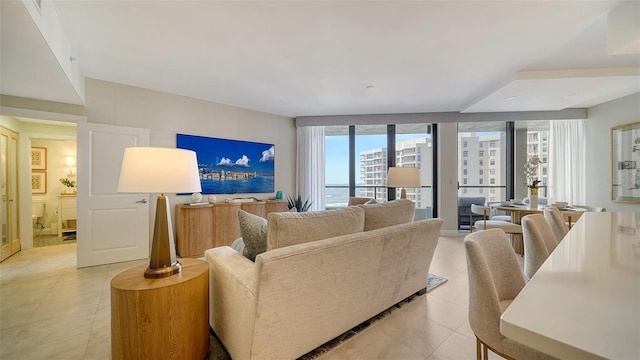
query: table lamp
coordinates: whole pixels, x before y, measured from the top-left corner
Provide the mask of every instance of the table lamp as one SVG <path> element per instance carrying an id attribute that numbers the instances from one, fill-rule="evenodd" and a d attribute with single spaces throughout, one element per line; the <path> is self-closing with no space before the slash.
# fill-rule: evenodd
<path id="1" fill-rule="evenodd" d="M 398 188 L 398 187 L 402 188 L 401 191 L 401 199 L 406 199 L 406 187 L 421 187 L 418 168 L 412 167 L 390 167 L 388 170 L 387 183 L 387 187 Z"/>
<path id="2" fill-rule="evenodd" d="M 158 278 L 167 277 L 179 273 L 182 267 L 177 260 L 170 214 L 169 202 L 163 193 L 182 193 L 201 192 L 201 188 L 196 153 L 190 150 L 171 148 L 147 147 L 125 147 L 117 191 L 129 193 L 160 193 L 157 200 L 152 246 L 149 265 L 144 274 L 145 278 Z"/>

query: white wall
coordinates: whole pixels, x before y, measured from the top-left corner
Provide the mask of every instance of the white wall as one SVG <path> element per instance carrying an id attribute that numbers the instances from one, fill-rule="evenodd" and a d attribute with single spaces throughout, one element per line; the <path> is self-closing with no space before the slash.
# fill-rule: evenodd
<path id="1" fill-rule="evenodd" d="M 295 193 L 296 151 L 296 130 L 293 119 L 246 109 L 160 92 L 87 78 L 85 82 L 87 122 L 150 129 L 150 146 L 175 147 L 177 133 L 275 144 L 276 153 L 275 166 L 275 191 L 281 190 L 285 193 Z M 275 193 L 220 195 L 216 195 L 219 201 L 232 197 L 253 197 L 264 199 L 275 196 Z M 172 217 L 175 217 L 175 204 L 187 202 L 188 196 L 170 196 Z M 150 226 L 154 225 L 155 201 L 151 201 L 150 211 Z"/>
<path id="2" fill-rule="evenodd" d="M 586 197 L 587 205 L 606 207 L 608 211 L 640 211 L 640 204 L 634 204 L 616 203 L 611 200 L 611 146 L 610 131 L 613 126 L 640 121 L 640 92 L 631 95 L 589 108 L 586 128 L 586 142 L 587 146 L 586 155 L 587 162 L 586 177 Z"/>
<path id="3" fill-rule="evenodd" d="M 295 193 L 296 130 L 293 119 L 246 109 L 165 93 L 87 78 L 85 83 L 87 103 L 86 107 L 87 121 L 91 123 L 97 123 L 150 129 L 150 146 L 176 147 L 176 133 L 276 144 L 275 172 L 275 190 L 282 190 L 286 193 Z M 265 198 L 274 194 L 241 194 L 242 197 L 254 196 L 258 198 Z M 218 200 L 239 195 L 219 195 Z"/>

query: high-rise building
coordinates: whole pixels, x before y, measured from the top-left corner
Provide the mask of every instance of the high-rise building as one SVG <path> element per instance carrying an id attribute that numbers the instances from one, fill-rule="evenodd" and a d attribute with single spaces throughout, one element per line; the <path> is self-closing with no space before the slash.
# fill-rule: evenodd
<path id="1" fill-rule="evenodd" d="M 377 148 L 371 150 L 360 152 L 360 184 L 370 187 L 359 188 L 358 196 L 380 199 L 386 199 L 387 155 L 387 148 Z M 423 186 L 432 184 L 431 157 L 432 159 L 431 138 L 420 138 L 396 142 L 396 166 L 403 167 L 417 167 L 419 170 L 421 182 Z M 432 202 L 431 188 L 406 188 L 407 198 L 416 202 L 416 207 L 421 208 L 430 207 Z M 397 189 L 398 193 L 396 197 L 399 198 L 399 189 Z"/>

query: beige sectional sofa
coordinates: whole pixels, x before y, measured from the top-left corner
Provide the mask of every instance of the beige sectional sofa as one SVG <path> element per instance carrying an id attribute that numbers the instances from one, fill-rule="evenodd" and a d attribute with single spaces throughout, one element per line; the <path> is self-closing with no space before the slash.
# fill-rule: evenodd
<path id="1" fill-rule="evenodd" d="M 406 200 L 397 200 L 386 203 L 356 206 L 335 210 L 301 213 L 271 213 L 268 220 L 267 251 L 258 255 L 254 263 L 230 247 L 220 247 L 206 250 L 205 257 L 210 267 L 210 325 L 233 359 L 294 359 L 308 352 L 417 292 L 424 292 L 430 265 L 438 239 L 443 220 L 435 219 L 413 222 L 414 204 Z"/>

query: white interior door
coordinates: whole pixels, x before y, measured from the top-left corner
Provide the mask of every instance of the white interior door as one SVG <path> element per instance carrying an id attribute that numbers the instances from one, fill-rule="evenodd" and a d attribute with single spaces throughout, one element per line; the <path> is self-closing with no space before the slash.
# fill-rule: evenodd
<path id="1" fill-rule="evenodd" d="M 92 266 L 139 259 L 149 257 L 149 194 L 118 193 L 117 188 L 124 148 L 136 146 L 149 146 L 149 130 L 145 129 L 87 123 L 78 123 L 78 162 L 77 267 Z"/>

